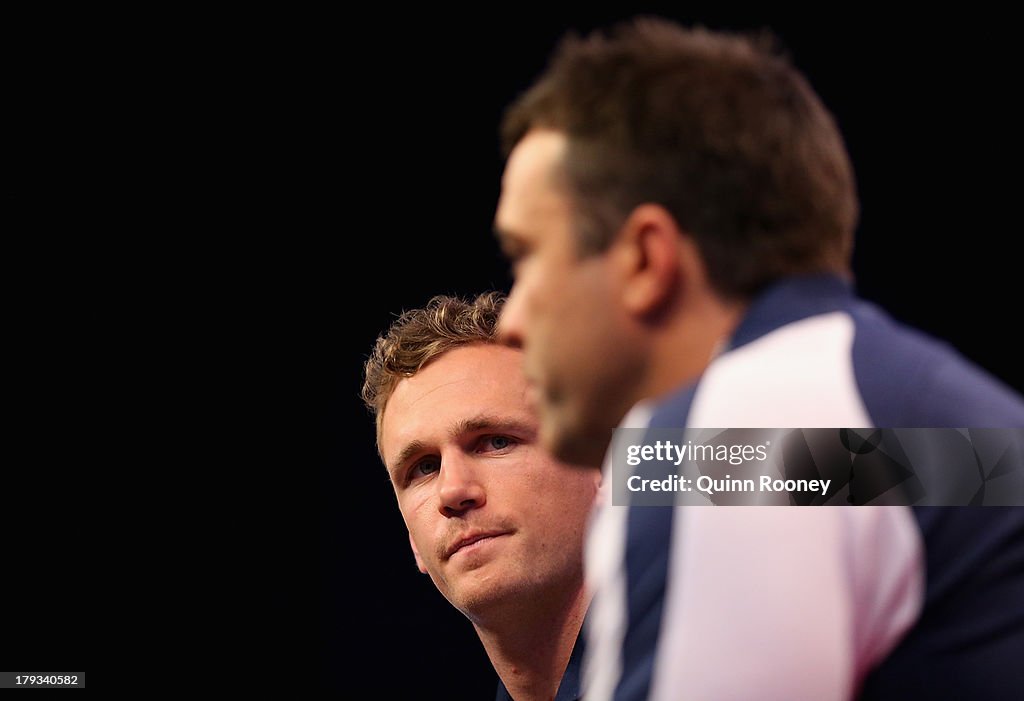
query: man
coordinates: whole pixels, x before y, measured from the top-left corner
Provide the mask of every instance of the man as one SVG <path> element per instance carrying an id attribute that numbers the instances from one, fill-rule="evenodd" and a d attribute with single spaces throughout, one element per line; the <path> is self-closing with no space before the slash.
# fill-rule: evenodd
<path id="1" fill-rule="evenodd" d="M 495 343 L 496 324 L 503 296 L 490 292 L 469 303 L 450 297 L 434 297 L 425 308 L 404 313 L 378 341 L 366 365 L 363 398 L 376 417 L 378 449 L 392 482 L 418 567 L 429 576 L 446 599 L 472 622 L 500 679 L 498 699 L 567 701 L 579 697 L 579 649 L 573 651 L 589 601 L 584 591 L 582 554 L 585 523 L 600 485 L 600 475 L 558 463 L 536 445 L 537 419 L 527 400 L 527 386 L 522 371 L 522 352 Z"/>
<path id="2" fill-rule="evenodd" d="M 852 294 L 850 260 L 858 207 L 852 170 L 835 122 L 801 75 L 783 58 L 751 39 L 646 20 L 563 43 L 543 76 L 509 108 L 502 126 L 507 158 L 495 228 L 514 269 L 515 282 L 499 326 L 506 341 L 525 350 L 527 378 L 539 398 L 542 442 L 561 459 L 598 466 L 615 427 L 1024 427 L 1024 400 L 943 345 L 902 327 Z M 796 699 L 896 698 L 1020 698 L 1024 641 L 1024 508 L 644 508 L 604 506 L 587 541 L 587 579 L 596 589 L 588 626 L 586 685 L 593 699 L 745 698 Z"/>

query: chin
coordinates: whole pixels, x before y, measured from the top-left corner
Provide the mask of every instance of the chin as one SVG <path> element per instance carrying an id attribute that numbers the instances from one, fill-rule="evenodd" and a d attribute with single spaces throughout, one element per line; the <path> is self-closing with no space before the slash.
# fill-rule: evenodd
<path id="1" fill-rule="evenodd" d="M 449 598 L 450 603 L 474 623 L 483 623 L 496 620 L 496 617 L 510 612 L 510 602 L 521 601 L 523 592 L 517 586 L 510 586 L 507 581 L 503 586 L 476 587 L 466 589 L 460 592 L 458 597 Z"/>
<path id="2" fill-rule="evenodd" d="M 604 437 L 597 437 L 584 431 L 575 430 L 570 426 L 547 421 L 543 426 L 540 435 L 540 440 L 544 448 L 559 460 L 568 464 L 584 467 L 601 468 L 610 438 L 610 433 Z"/>

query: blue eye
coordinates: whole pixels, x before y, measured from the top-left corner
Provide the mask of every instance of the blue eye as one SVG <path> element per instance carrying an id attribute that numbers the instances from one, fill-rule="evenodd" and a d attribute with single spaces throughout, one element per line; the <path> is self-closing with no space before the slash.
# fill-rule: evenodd
<path id="1" fill-rule="evenodd" d="M 410 478 L 413 479 L 433 473 L 440 470 L 440 459 L 433 456 L 421 460 L 414 465 L 410 471 Z"/>
<path id="2" fill-rule="evenodd" d="M 516 440 L 504 435 L 494 435 L 485 437 L 482 442 L 481 450 L 484 452 L 498 452 L 507 450 L 517 444 Z"/>

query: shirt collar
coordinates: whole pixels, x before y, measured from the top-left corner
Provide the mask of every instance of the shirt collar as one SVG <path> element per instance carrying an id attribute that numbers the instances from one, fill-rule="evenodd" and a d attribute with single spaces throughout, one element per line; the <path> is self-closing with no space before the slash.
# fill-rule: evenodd
<path id="1" fill-rule="evenodd" d="M 785 278 L 772 284 L 754 298 L 728 343 L 727 350 L 733 350 L 753 341 L 785 325 L 813 316 L 848 309 L 853 301 L 853 287 L 850 281 L 833 274 L 819 274 Z"/>

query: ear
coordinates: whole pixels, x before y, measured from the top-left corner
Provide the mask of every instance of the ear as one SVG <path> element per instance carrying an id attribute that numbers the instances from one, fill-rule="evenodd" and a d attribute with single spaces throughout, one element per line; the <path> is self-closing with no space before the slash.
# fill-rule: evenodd
<path id="1" fill-rule="evenodd" d="M 427 574 L 427 570 L 415 544 L 410 533 L 409 536 L 409 542 L 418 568 L 421 573 Z"/>
<path id="2" fill-rule="evenodd" d="M 639 316 L 649 315 L 665 305 L 676 292 L 681 277 L 680 256 L 680 244 L 683 237 L 673 216 L 661 205 L 646 203 L 638 206 L 632 211 L 623 225 L 616 240 L 616 246 L 623 275 L 624 285 L 622 291 L 624 305 L 627 310 Z"/>

